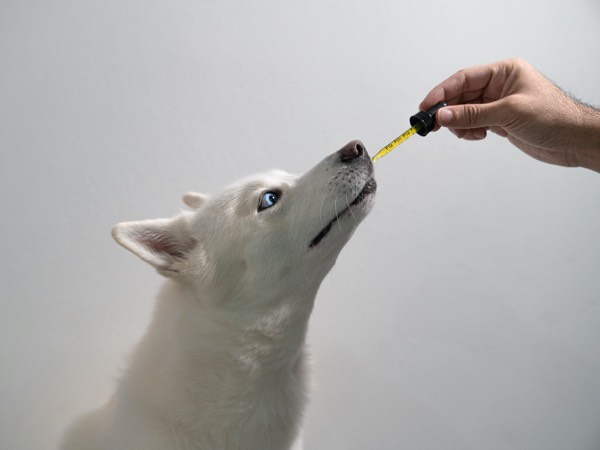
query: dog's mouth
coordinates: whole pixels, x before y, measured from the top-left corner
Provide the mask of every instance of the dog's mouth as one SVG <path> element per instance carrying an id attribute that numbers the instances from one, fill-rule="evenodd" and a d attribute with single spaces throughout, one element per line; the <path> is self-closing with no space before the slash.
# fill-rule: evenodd
<path id="1" fill-rule="evenodd" d="M 341 216 L 347 212 L 353 207 L 363 202 L 365 198 L 374 193 L 377 188 L 377 184 L 374 178 L 370 178 L 365 184 L 360 192 L 354 200 L 345 208 L 335 215 L 335 217 L 313 238 L 309 245 L 309 248 L 312 248 L 318 245 L 327 235 L 331 230 L 334 223 L 340 219 Z"/>

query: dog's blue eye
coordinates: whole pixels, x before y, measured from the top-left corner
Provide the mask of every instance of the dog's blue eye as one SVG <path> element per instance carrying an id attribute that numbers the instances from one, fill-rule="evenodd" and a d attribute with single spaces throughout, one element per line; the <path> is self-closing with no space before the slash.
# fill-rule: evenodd
<path id="1" fill-rule="evenodd" d="M 259 202 L 258 209 L 259 212 L 265 209 L 269 208 L 273 206 L 277 203 L 279 199 L 280 193 L 272 191 L 268 191 L 263 194 Z"/>

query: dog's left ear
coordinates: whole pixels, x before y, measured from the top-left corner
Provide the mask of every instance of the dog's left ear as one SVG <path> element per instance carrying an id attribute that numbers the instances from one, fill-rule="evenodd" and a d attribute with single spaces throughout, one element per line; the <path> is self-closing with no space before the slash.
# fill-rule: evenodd
<path id="1" fill-rule="evenodd" d="M 135 222 L 126 222 L 117 224 L 112 231 L 112 235 L 117 242 L 153 266 L 166 276 L 175 276 L 178 271 L 178 264 L 185 260 L 188 253 L 196 244 L 195 240 L 190 236 L 188 223 L 184 214 L 171 219 L 160 219 Z"/>

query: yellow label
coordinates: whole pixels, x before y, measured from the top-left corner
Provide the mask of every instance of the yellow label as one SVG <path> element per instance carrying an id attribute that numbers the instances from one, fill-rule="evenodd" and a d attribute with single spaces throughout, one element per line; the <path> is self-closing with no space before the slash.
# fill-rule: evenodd
<path id="1" fill-rule="evenodd" d="M 396 148 L 396 147 L 415 134 L 420 128 L 419 123 L 406 131 L 379 151 L 371 160 L 376 161 L 380 158 L 386 155 Z"/>

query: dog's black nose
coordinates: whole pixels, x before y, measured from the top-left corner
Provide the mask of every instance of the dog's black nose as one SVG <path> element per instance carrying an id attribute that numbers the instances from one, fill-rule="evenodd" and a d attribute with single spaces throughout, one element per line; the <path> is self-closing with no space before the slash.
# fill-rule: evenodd
<path id="1" fill-rule="evenodd" d="M 366 152 L 364 145 L 361 141 L 357 140 L 353 140 L 347 144 L 341 149 L 339 151 L 340 157 L 343 162 L 352 160 L 361 156 Z"/>

